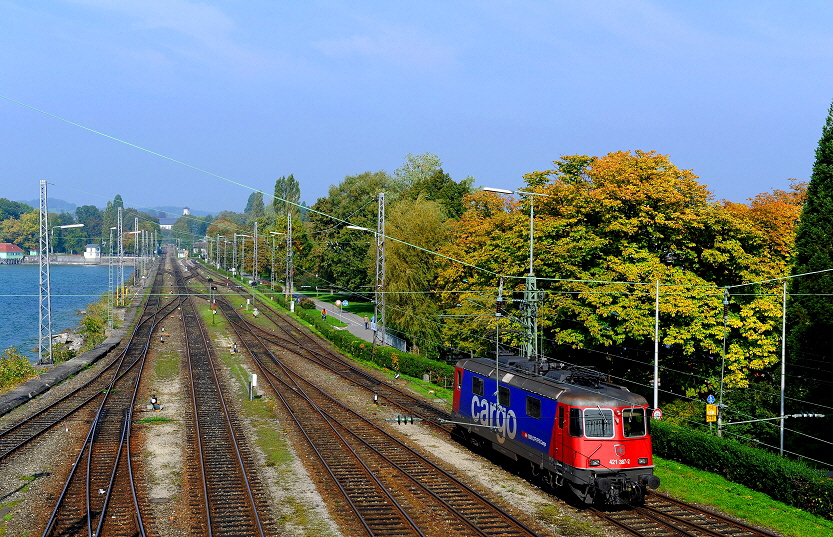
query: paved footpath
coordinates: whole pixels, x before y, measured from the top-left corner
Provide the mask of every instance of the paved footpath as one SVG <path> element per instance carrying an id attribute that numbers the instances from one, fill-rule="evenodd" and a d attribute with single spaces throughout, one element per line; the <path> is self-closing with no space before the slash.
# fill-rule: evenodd
<path id="1" fill-rule="evenodd" d="M 370 329 L 365 329 L 365 325 L 363 317 L 356 314 L 341 310 L 333 304 L 318 300 L 314 300 L 319 316 L 322 309 L 326 309 L 327 315 L 346 323 L 347 327 L 333 327 L 337 330 L 346 330 L 359 338 L 372 343 L 374 337 L 374 331 Z M 300 297 L 305 296 L 297 293 L 293 296 Z"/>

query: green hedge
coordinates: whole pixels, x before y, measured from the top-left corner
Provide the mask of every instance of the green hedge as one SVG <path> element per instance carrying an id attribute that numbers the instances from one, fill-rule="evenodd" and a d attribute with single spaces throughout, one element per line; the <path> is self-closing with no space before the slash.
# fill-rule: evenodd
<path id="1" fill-rule="evenodd" d="M 732 481 L 769 495 L 777 500 L 828 519 L 833 519 L 833 480 L 825 477 L 802 462 L 784 458 L 764 450 L 744 445 L 733 439 L 718 437 L 708 433 L 653 420 L 652 425 L 653 450 L 656 455 L 681 462 L 697 468 L 719 474 Z"/>
<path id="2" fill-rule="evenodd" d="M 410 353 L 404 352 L 391 347 L 383 346 L 376 346 L 355 336 L 346 330 L 337 330 L 330 324 L 322 320 L 318 310 L 296 309 L 296 314 L 315 327 L 325 338 L 334 343 L 337 348 L 359 359 L 374 363 L 380 367 L 395 371 L 405 375 L 421 379 L 424 374 L 428 374 L 432 382 L 442 385 L 453 378 L 453 366 Z"/>

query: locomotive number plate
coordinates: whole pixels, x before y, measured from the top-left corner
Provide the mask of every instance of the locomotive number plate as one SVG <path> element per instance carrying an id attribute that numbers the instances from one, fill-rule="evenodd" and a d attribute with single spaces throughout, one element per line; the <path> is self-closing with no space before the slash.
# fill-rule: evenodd
<path id="1" fill-rule="evenodd" d="M 630 464 L 630 459 L 628 458 L 626 459 L 610 459 L 609 462 L 610 465 L 615 465 Z"/>

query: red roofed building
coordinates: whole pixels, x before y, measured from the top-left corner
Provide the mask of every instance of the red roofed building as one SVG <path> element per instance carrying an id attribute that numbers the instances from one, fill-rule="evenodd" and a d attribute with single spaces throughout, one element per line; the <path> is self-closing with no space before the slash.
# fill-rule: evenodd
<path id="1" fill-rule="evenodd" d="M 20 263 L 25 255 L 23 250 L 19 247 L 10 243 L 0 243 L 0 264 L 13 264 Z"/>

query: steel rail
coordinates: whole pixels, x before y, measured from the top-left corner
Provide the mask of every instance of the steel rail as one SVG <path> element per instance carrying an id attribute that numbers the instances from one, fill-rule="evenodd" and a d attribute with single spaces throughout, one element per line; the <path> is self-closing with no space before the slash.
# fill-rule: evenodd
<path id="1" fill-rule="evenodd" d="M 534 531 L 524 525 L 519 521 L 473 491 L 467 486 L 414 451 L 368 420 L 357 414 L 320 388 L 289 368 L 273 356 L 254 332 L 247 333 L 263 348 L 264 354 L 284 372 L 290 382 L 280 378 L 266 366 L 253 350 L 240 330 L 252 325 L 241 317 L 226 304 L 223 313 L 227 315 L 236 332 L 256 361 L 275 392 L 283 399 L 282 392 L 293 393 L 303 398 L 321 414 L 337 436 L 353 451 L 348 442 L 337 429 L 342 429 L 363 446 L 371 451 L 410 480 L 449 512 L 470 531 L 483 535 L 490 534 L 470 519 L 471 515 L 462 513 L 460 505 L 454 506 L 437 492 L 447 486 L 434 484 L 435 489 L 413 475 L 421 470 L 417 468 L 405 468 L 402 462 L 395 461 L 376 447 L 386 444 L 396 447 L 392 449 L 400 458 L 404 454 L 429 471 L 421 471 L 426 476 L 441 476 L 444 483 L 453 482 L 460 490 L 464 491 L 490 511 L 498 514 L 504 519 L 523 531 L 523 535 L 535 535 Z M 302 382 L 325 398 L 328 403 L 336 407 L 340 418 L 335 418 L 332 410 L 325 410 L 315 401 L 297 381 Z M 372 445 L 367 439 L 367 430 L 372 430 L 382 438 Z M 288 388 L 283 391 L 273 384 L 271 378 Z M 364 427 L 362 435 L 353 430 L 359 424 Z M 347 421 L 351 422 L 351 428 L 344 425 Z M 345 420 L 342 416 L 350 416 L 350 420 Z"/>
<path id="2" fill-rule="evenodd" d="M 232 446 L 239 480 L 244 486 L 250 514 L 257 532 L 261 537 L 265 536 L 264 528 L 257 509 L 257 503 L 250 485 L 250 481 L 237 439 L 234 432 L 228 407 L 220 385 L 212 356 L 211 345 L 192 299 L 183 285 L 179 291 L 187 297 L 182 310 L 182 325 L 186 342 L 186 355 L 189 367 L 189 376 L 191 388 L 191 398 L 194 417 L 203 490 L 206 524 L 208 528 L 208 535 L 215 535 L 215 524 L 212 518 L 212 510 L 216 510 L 216 506 L 212 505 L 206 466 L 205 446 L 203 441 L 204 425 L 199 416 L 201 402 L 197 400 L 198 387 L 194 367 L 194 357 L 192 353 L 192 338 L 188 335 L 197 335 L 201 341 L 205 361 L 211 374 L 211 380 L 222 414 L 228 442 Z M 197 334 L 192 334 L 188 325 L 189 321 L 196 326 Z"/>
<path id="3" fill-rule="evenodd" d="M 112 379 L 108 380 L 104 375 L 115 367 L 114 378 L 119 379 L 130 370 L 122 371 L 127 350 L 122 350 L 108 365 L 93 378 L 45 407 L 26 417 L 6 429 L 0 431 L 0 462 L 9 457 L 24 446 L 97 399 L 103 397 L 104 391 L 112 383 Z M 139 320 L 127 342 L 127 347 L 131 344 L 135 335 L 143 324 L 151 321 L 153 317 L 145 317 Z M 170 307 L 174 305 L 173 300 L 164 307 Z"/>
<path id="4" fill-rule="evenodd" d="M 92 455 L 97 436 L 101 430 L 108 412 L 107 405 L 114 388 L 124 380 L 130 380 L 126 375 L 135 374 L 134 388 L 132 403 L 141 377 L 142 366 L 138 367 L 138 372 L 133 371 L 137 364 L 143 364 L 153 330 L 161 317 L 167 316 L 175 301 L 162 306 L 157 293 L 152 293 L 144 308 L 141 321 L 136 324 L 123 354 L 122 362 L 105 390 L 91 427 L 77 457 L 44 530 L 44 537 L 51 534 L 61 520 L 60 514 L 65 508 L 69 492 L 75 481 L 76 472 L 82 467 L 81 460 L 87 452 L 87 460 L 85 481 L 86 485 L 83 492 L 86 512 L 75 522 L 67 521 L 69 531 L 73 528 L 77 528 L 82 519 L 86 519 L 87 533 L 91 536 L 100 534 L 101 523 L 104 518 L 106 505 L 110 502 L 115 477 L 124 443 L 125 434 L 129 430 L 122 417 L 118 446 L 114 456 L 115 460 L 110 473 L 110 478 L 105 497 L 102 500 L 102 509 L 97 512 L 100 521 L 95 533 L 92 528 L 94 513 L 90 494 L 93 459 Z M 151 290 L 161 289 L 161 272 L 159 268 Z M 144 528 L 138 527 L 137 531 L 144 536 Z M 125 360 L 131 360 L 125 368 L 121 371 Z M 138 502 L 133 504 L 134 510 L 139 511 Z M 136 354 L 137 342 L 140 347 Z M 137 523 L 141 524 L 140 516 Z M 94 464 L 100 464 L 97 459 Z"/>
<path id="5" fill-rule="evenodd" d="M 325 346 L 317 339 L 298 327 L 286 314 L 277 311 L 268 304 L 249 294 L 253 303 L 258 305 L 259 309 L 286 337 L 254 324 L 250 324 L 250 328 L 263 335 L 263 339 L 299 356 L 311 360 L 350 381 L 362 388 L 377 394 L 406 413 L 410 413 L 420 418 L 428 425 L 450 434 L 452 427 L 446 423 L 454 419 L 451 415 L 413 396 L 396 386 L 379 379 L 355 366 L 351 362 Z M 205 278 L 200 275 L 199 280 L 205 282 Z M 338 369 L 340 367 L 347 368 L 346 372 Z M 243 296 L 247 293 L 237 292 Z M 296 334 L 300 334 L 300 339 Z"/>
<path id="6" fill-rule="evenodd" d="M 307 429 L 301 421 L 293 407 L 276 387 L 272 386 L 275 393 L 281 400 L 287 409 L 311 448 L 318 458 L 367 533 L 372 536 L 377 534 L 368 519 L 369 515 L 363 507 L 358 504 L 356 495 L 346 489 L 344 480 L 337 475 L 338 473 L 310 435 Z M 370 469 L 349 447 L 346 441 L 336 432 L 337 437 L 348 452 L 352 455 L 354 464 L 362 468 L 365 476 L 372 481 L 378 494 L 386 498 L 398 512 L 391 512 L 389 507 L 388 515 L 400 516 L 400 526 L 403 531 L 414 532 L 418 535 L 425 537 L 425 535 L 398 502 Z M 307 399 L 314 411 L 319 413 L 325 423 L 332 427 L 330 420 L 314 403 Z M 240 342 L 254 357 L 254 351 L 243 337 Z M 229 307 L 227 302 L 223 301 L 221 308 L 226 316 L 225 307 Z M 378 515 L 378 507 L 372 513 Z M 235 324 L 231 323 L 233 328 L 237 331 Z M 261 367 L 261 372 L 265 374 L 265 370 Z"/>

